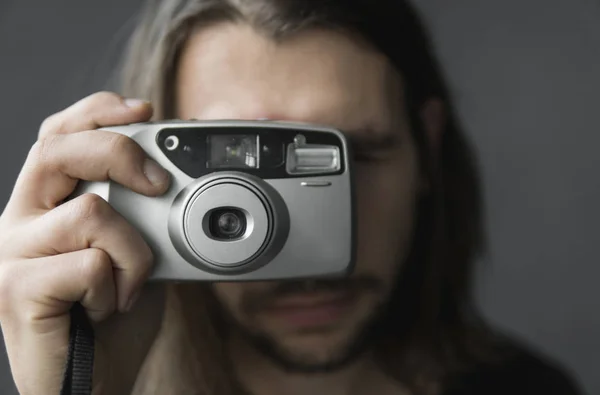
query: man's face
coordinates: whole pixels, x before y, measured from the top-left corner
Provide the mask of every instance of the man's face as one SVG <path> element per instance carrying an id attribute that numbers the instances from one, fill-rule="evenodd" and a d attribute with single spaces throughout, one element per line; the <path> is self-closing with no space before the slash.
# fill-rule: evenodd
<path id="1" fill-rule="evenodd" d="M 200 30 L 191 37 L 183 51 L 176 84 L 177 116 L 183 119 L 255 119 L 264 118 L 328 124 L 343 130 L 355 141 L 358 220 L 358 256 L 356 269 L 350 277 L 342 280 L 316 281 L 309 288 L 302 282 L 217 283 L 213 286 L 216 296 L 242 339 L 292 369 L 314 371 L 332 368 L 352 358 L 367 328 L 377 317 L 378 309 L 387 299 L 396 280 L 396 275 L 410 248 L 416 203 L 421 183 L 416 147 L 411 135 L 402 100 L 401 81 L 384 57 L 349 37 L 326 31 L 305 32 L 278 44 L 244 25 L 222 24 Z"/>

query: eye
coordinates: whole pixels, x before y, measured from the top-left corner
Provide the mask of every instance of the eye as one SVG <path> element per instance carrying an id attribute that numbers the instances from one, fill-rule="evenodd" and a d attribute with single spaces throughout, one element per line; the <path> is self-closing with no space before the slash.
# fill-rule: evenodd
<path id="1" fill-rule="evenodd" d="M 351 139 L 351 143 L 354 159 L 356 162 L 372 164 L 388 161 L 393 155 L 396 155 L 400 141 L 398 135 L 393 133 L 365 133 L 355 133 Z"/>
<path id="2" fill-rule="evenodd" d="M 382 162 L 386 161 L 390 156 L 384 152 L 357 152 L 355 151 L 354 155 L 354 159 L 356 162 L 367 163 L 373 163 Z"/>
<path id="3" fill-rule="evenodd" d="M 372 156 L 370 156 L 367 154 L 363 152 L 355 152 L 354 155 L 354 160 L 357 161 L 361 162 L 362 161 L 368 161 L 373 159 Z"/>
<path id="4" fill-rule="evenodd" d="M 390 140 L 389 144 L 385 145 L 370 146 L 365 144 L 355 145 L 353 149 L 353 156 L 355 161 L 359 162 L 374 163 L 385 162 L 389 160 L 393 157 L 398 154 L 398 144 Z"/>

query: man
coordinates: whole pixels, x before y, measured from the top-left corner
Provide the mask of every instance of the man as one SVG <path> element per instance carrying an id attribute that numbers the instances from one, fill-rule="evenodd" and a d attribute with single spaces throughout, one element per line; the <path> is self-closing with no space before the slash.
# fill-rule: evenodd
<path id="1" fill-rule="evenodd" d="M 0 221 L 0 314 L 13 374 L 21 394 L 59 393 L 68 339 L 69 308 L 79 300 L 96 326 L 98 353 L 94 381 L 96 394 L 384 394 L 410 394 L 577 393 L 567 375 L 491 331 L 479 317 L 471 297 L 471 277 L 474 261 L 483 248 L 481 209 L 476 165 L 452 109 L 450 98 L 416 13 L 405 1 L 217 0 L 166 0 L 149 2 L 127 53 L 122 95 L 150 100 L 125 99 L 113 93 L 98 93 L 45 120 Z M 79 180 L 114 180 L 144 195 L 157 196 L 168 190 L 169 176 L 131 140 L 94 129 L 152 119 L 274 119 L 329 124 L 344 131 L 354 143 L 358 213 L 358 257 L 356 271 L 346 279 L 281 282 L 143 285 L 153 262 L 151 249 L 137 232 L 102 199 L 88 194 L 62 204 Z"/>

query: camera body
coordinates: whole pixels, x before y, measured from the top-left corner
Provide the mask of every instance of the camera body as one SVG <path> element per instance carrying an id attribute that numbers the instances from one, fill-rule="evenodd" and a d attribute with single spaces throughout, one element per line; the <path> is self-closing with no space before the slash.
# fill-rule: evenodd
<path id="1" fill-rule="evenodd" d="M 140 232 L 154 252 L 155 265 L 149 280 L 198 281 L 243 281 L 309 278 L 346 275 L 353 269 L 355 258 L 355 209 L 350 147 L 343 133 L 330 127 L 287 122 L 261 121 L 183 121 L 175 120 L 133 124 L 101 129 L 129 136 L 171 174 L 171 185 L 167 193 L 158 197 L 142 196 L 112 181 L 100 182 L 81 181 L 73 196 L 92 192 L 102 197 Z"/>

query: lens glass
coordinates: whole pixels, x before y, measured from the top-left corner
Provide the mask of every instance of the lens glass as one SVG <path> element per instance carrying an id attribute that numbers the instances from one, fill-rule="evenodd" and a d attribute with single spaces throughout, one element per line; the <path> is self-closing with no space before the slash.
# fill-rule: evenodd
<path id="1" fill-rule="evenodd" d="M 213 211 L 210 216 L 209 221 L 209 229 L 212 237 L 219 240 L 230 240 L 237 239 L 244 235 L 246 228 L 246 216 L 241 210 L 233 208 L 222 208 Z"/>

